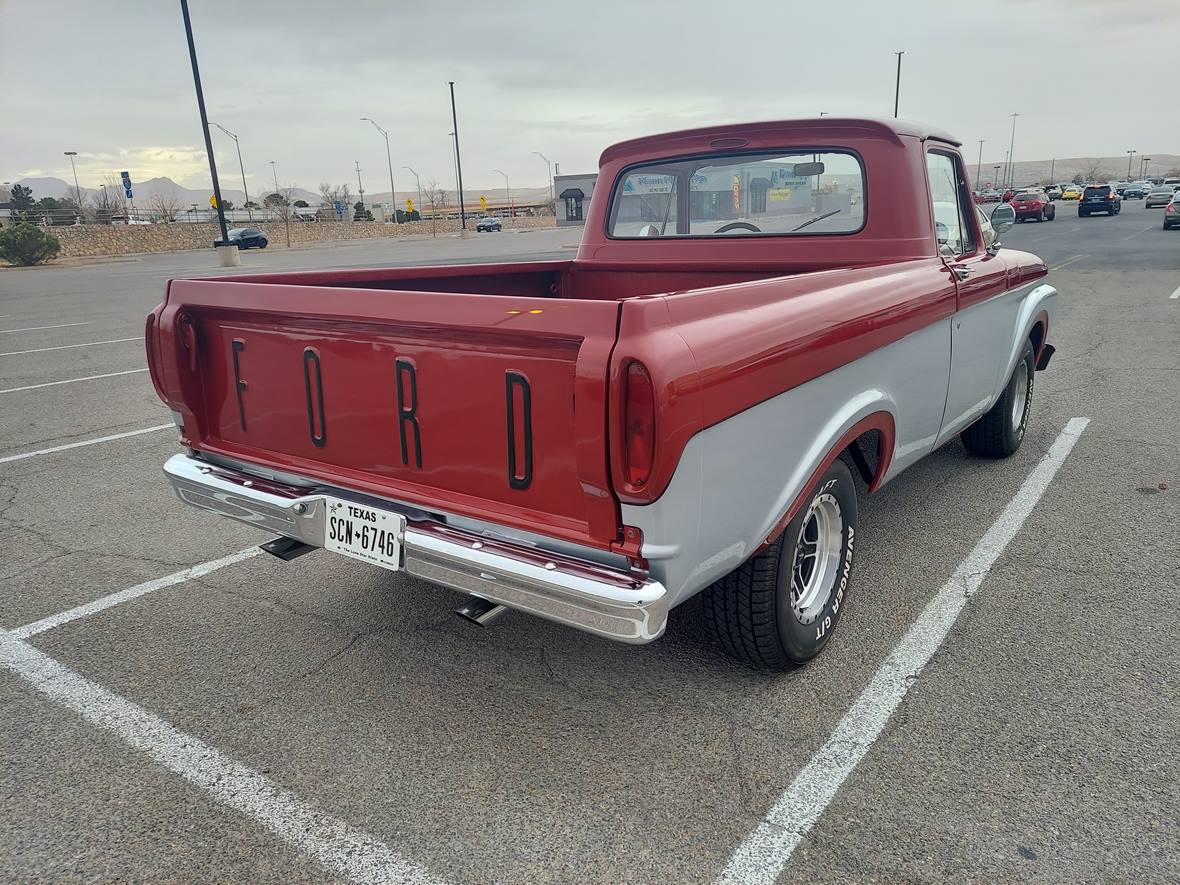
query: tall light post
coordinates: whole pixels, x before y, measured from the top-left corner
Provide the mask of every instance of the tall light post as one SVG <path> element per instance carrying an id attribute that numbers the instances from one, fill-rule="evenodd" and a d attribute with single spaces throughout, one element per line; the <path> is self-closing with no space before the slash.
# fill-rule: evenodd
<path id="1" fill-rule="evenodd" d="M 515 213 L 511 197 L 509 178 L 507 174 L 501 170 L 497 169 L 491 170 L 496 172 L 504 177 L 506 185 L 506 197 L 510 212 L 510 223 L 514 224 Z"/>
<path id="2" fill-rule="evenodd" d="M 993 167 L 993 187 L 999 186 L 999 175 L 1001 167 L 1001 164 L 995 164 Z"/>
<path id="3" fill-rule="evenodd" d="M 1010 115 L 1012 118 L 1012 124 L 1010 140 L 1009 157 L 1009 179 L 1008 183 L 1010 186 L 1014 185 L 1014 136 L 1016 119 L 1020 114 L 1015 112 Z"/>
<path id="4" fill-rule="evenodd" d="M 1127 179 L 1130 180 L 1131 174 L 1132 159 L 1136 151 L 1134 150 L 1125 151 L 1128 155 L 1128 160 Z"/>
<path id="5" fill-rule="evenodd" d="M 397 217 L 397 210 L 396 191 L 395 189 L 388 132 L 378 124 L 371 118 L 362 117 L 360 121 L 369 121 L 384 138 L 386 147 L 387 157 L 387 162 L 389 174 L 391 191 L 391 204 L 393 208 L 393 219 L 396 224 Z M 419 188 L 419 204 L 421 201 L 420 186 Z"/>
<path id="6" fill-rule="evenodd" d="M 411 172 L 415 176 L 418 198 L 419 213 L 421 213 L 421 209 L 422 201 L 420 179 L 418 173 L 410 167 L 404 165 L 404 168 Z"/>
<path id="7" fill-rule="evenodd" d="M 980 173 L 982 153 L 982 147 L 986 140 L 978 140 L 979 147 L 979 151 L 977 159 L 977 169 L 976 173 L 975 186 L 977 190 L 980 189 Z"/>
<path id="8" fill-rule="evenodd" d="M 903 50 L 894 53 L 897 57 L 896 79 L 895 90 L 895 97 L 894 118 L 898 118 L 899 106 L 900 80 L 902 61 L 902 56 L 907 52 Z"/>
<path id="9" fill-rule="evenodd" d="M 277 176 L 277 172 L 276 161 L 272 160 L 268 162 L 272 167 L 272 174 L 276 193 L 278 192 L 279 186 Z"/>
<path id="10" fill-rule="evenodd" d="M 452 170 L 455 174 L 455 193 L 458 194 L 458 172 L 457 155 L 455 149 L 455 134 L 453 131 L 448 133 L 450 148 L 452 155 Z"/>
<path id="11" fill-rule="evenodd" d="M 1051 159 L 1050 182 L 1050 184 L 1054 183 L 1055 175 L 1054 176 L 1055 168 L 1055 157 Z"/>
<path id="12" fill-rule="evenodd" d="M 542 159 L 547 164 L 547 175 L 549 180 L 550 200 L 551 204 L 555 201 L 554 188 L 552 174 L 552 167 L 550 161 L 544 155 L 537 151 L 532 152 Z"/>
<path id="13" fill-rule="evenodd" d="M 210 170 L 221 236 L 220 245 L 227 250 L 221 254 L 223 264 L 229 266 L 240 264 L 236 246 L 231 248 L 225 218 L 206 111 L 187 0 L 180 0 L 181 7 L 199 111 Z"/>
<path id="14" fill-rule="evenodd" d="M 364 192 L 361 177 L 361 171 L 359 163 L 359 160 L 354 161 L 358 182 L 359 201 L 361 204 L 361 210 L 364 211 Z"/>
<path id="15" fill-rule="evenodd" d="M 1149 163 L 1152 158 L 1145 156 L 1141 156 L 1141 166 L 1140 179 L 1146 179 L 1147 168 Z"/>
<path id="16" fill-rule="evenodd" d="M 1010 154 L 1006 150 L 1003 167 L 1001 188 L 1005 188 L 1008 187 L 1009 168 L 1009 158 Z"/>
<path id="17" fill-rule="evenodd" d="M 70 158 L 71 165 L 75 182 L 75 197 L 77 205 L 79 217 L 80 222 L 83 215 L 82 197 L 76 173 L 76 167 L 73 159 L 77 155 L 77 151 L 65 151 L 64 154 Z"/>
<path id="18" fill-rule="evenodd" d="M 248 214 L 249 220 L 252 221 L 252 211 L 250 203 L 240 148 L 238 136 L 224 127 L 210 120 L 210 125 L 213 125 L 235 141 L 242 180 L 246 206 Z"/>
<path id="19" fill-rule="evenodd" d="M 456 107 L 454 89 L 454 81 L 448 81 L 450 93 L 453 125 L 456 169 L 459 193 L 459 204 L 461 227 L 461 236 L 466 238 L 466 218 L 464 202 L 463 185 L 461 171 L 461 152 L 459 142 Z"/>

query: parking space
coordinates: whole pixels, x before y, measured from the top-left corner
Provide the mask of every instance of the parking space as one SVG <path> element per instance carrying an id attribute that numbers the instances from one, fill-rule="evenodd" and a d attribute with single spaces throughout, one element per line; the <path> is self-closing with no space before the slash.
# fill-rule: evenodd
<path id="1" fill-rule="evenodd" d="M 211 272 L 205 255 L 148 256 L 139 261 L 0 273 L 0 329 L 62 324 L 62 328 L 0 334 L 0 357 L 0 390 L 107 373 L 110 377 L 0 395 L 0 631 L 0 782 L 0 879 L 13 880 L 715 882 L 727 868 L 757 870 L 734 881 L 1060 880 L 1106 878 L 1163 882 L 1180 878 L 1180 800 L 1177 589 L 1180 463 L 1180 307 L 1180 232 L 1158 230 L 1160 213 L 1130 204 L 1120 217 L 1077 219 L 1060 203 L 1056 222 L 1017 225 L 1003 242 L 1043 255 L 1061 292 L 1054 363 L 1038 377 L 1033 422 L 1021 451 L 1002 463 L 972 459 L 954 442 L 863 502 L 854 596 L 832 645 L 811 666 L 783 676 L 755 673 L 726 659 L 703 638 L 695 602 L 675 611 L 666 636 L 649 647 L 620 646 L 513 612 L 485 631 L 457 620 L 454 593 L 319 551 L 290 562 L 239 553 L 267 539 L 254 530 L 182 507 L 166 488 L 159 466 L 178 446 L 170 428 L 15 460 L 2 459 L 169 423 L 144 373 L 113 375 L 143 367 L 138 335 L 168 276 Z M 575 233 L 551 231 L 454 240 L 250 253 L 251 270 L 568 256 Z M 894 667 L 899 647 L 959 573 L 975 584 L 912 673 Z M 811 771 L 831 794 L 808 793 L 775 818 L 799 775 Z M 823 755 L 857 708 L 878 725 Z M 870 690 L 893 675 L 902 687 L 893 700 Z M 181 570 L 206 562 L 218 566 L 190 577 Z M 762 865 L 739 866 L 746 848 Z"/>

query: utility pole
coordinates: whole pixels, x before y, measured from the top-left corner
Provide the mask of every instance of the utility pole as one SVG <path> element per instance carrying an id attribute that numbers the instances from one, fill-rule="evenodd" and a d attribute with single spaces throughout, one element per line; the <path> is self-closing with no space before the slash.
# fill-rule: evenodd
<path id="1" fill-rule="evenodd" d="M 1051 158 L 1050 184 L 1054 183 L 1055 158 Z"/>
<path id="2" fill-rule="evenodd" d="M 902 63 L 902 56 L 907 52 L 903 50 L 894 53 L 897 57 L 897 67 L 896 76 L 894 118 L 898 118 L 899 105 L 900 83 L 900 79 Z"/>
<path id="3" fill-rule="evenodd" d="M 361 205 L 361 211 L 364 212 L 364 194 L 363 185 L 361 179 L 361 171 L 359 163 L 359 160 L 354 161 L 358 180 L 358 185 L 359 201 Z"/>
<path id="4" fill-rule="evenodd" d="M 1009 185 L 1014 186 L 1014 136 L 1016 119 L 1020 114 L 1015 112 L 1010 115 L 1012 118 L 1012 125 L 1010 141 L 1009 156 Z"/>
<path id="5" fill-rule="evenodd" d="M 391 204 L 393 208 L 393 219 L 396 224 L 397 217 L 397 206 L 396 193 L 393 176 L 389 138 L 389 133 L 371 118 L 366 117 L 362 117 L 361 120 L 370 122 L 384 138 L 386 147 L 388 168 L 390 181 L 391 193 Z M 419 187 L 419 205 L 421 201 L 420 186 Z"/>
<path id="6" fill-rule="evenodd" d="M 238 136 L 221 125 L 211 121 L 210 124 L 216 127 L 235 141 L 244 191 L 247 212 L 249 219 L 252 223 L 252 209 L 251 209 L 246 180 Z"/>
<path id="7" fill-rule="evenodd" d="M 499 169 L 495 169 L 492 171 L 499 173 L 504 177 L 506 185 L 506 197 L 510 212 L 510 223 L 514 224 L 515 213 L 511 198 L 510 184 L 508 174 Z"/>
<path id="8" fill-rule="evenodd" d="M 418 198 L 418 206 L 419 216 L 421 216 L 421 211 L 422 201 L 420 180 L 418 174 L 415 170 L 405 165 L 404 168 L 411 172 L 414 176 L 416 181 Z"/>
<path id="9" fill-rule="evenodd" d="M 220 246 L 230 246 L 217 173 L 199 71 L 187 0 L 180 0 L 181 8 L 186 35 L 199 111 L 210 170 L 221 236 Z M 227 259 L 235 265 L 239 263 L 235 247 L 233 259 Z"/>
<path id="10" fill-rule="evenodd" d="M 554 187 L 552 173 L 552 166 L 549 160 L 542 154 L 538 151 L 532 152 L 546 162 L 547 168 L 547 174 L 549 179 L 550 201 L 551 203 L 555 202 Z"/>
<path id="11" fill-rule="evenodd" d="M 454 130 L 454 139 L 457 179 L 459 191 L 459 203 L 461 227 L 461 236 L 466 236 L 466 217 L 464 203 L 463 185 L 461 173 L 461 156 L 458 133 L 457 116 L 454 93 L 454 81 L 448 81 L 450 91 L 452 114 Z"/>
<path id="12" fill-rule="evenodd" d="M 77 155 L 77 151 L 65 151 L 64 154 L 70 158 L 71 165 L 75 182 L 75 197 L 78 209 L 78 218 L 80 224 L 84 217 L 83 213 L 82 196 L 76 173 L 76 167 L 73 159 Z"/>
<path id="13" fill-rule="evenodd" d="M 455 181 L 455 193 L 458 194 L 458 170 L 457 157 L 455 149 L 455 133 L 452 131 L 448 133 L 450 147 L 452 155 L 452 164 L 453 170 L 456 176 Z"/>
<path id="14" fill-rule="evenodd" d="M 1126 152 L 1128 155 L 1128 160 L 1127 179 L 1130 180 L 1131 174 L 1132 159 L 1136 151 L 1134 150 L 1130 150 Z"/>
<path id="15" fill-rule="evenodd" d="M 980 190 L 980 173 L 982 153 L 982 148 L 986 140 L 978 140 L 979 147 L 979 151 L 977 159 L 977 167 L 975 185 L 976 190 Z"/>

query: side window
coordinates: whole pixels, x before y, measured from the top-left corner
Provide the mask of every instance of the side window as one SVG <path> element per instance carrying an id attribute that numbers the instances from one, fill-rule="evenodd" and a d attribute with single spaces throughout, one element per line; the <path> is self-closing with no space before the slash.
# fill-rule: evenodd
<path id="1" fill-rule="evenodd" d="M 975 251 L 973 230 L 969 214 L 970 202 L 966 196 L 965 185 L 952 156 L 931 151 L 927 156 L 928 177 L 939 246 L 946 246 L 956 257 Z"/>

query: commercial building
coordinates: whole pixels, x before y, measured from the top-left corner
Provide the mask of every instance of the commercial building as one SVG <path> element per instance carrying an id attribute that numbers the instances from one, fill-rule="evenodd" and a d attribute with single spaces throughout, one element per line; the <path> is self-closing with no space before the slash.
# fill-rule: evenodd
<path id="1" fill-rule="evenodd" d="M 560 175 L 553 177 L 556 208 L 556 226 L 568 226 L 583 225 L 590 198 L 596 182 L 597 173 L 577 175 Z"/>

